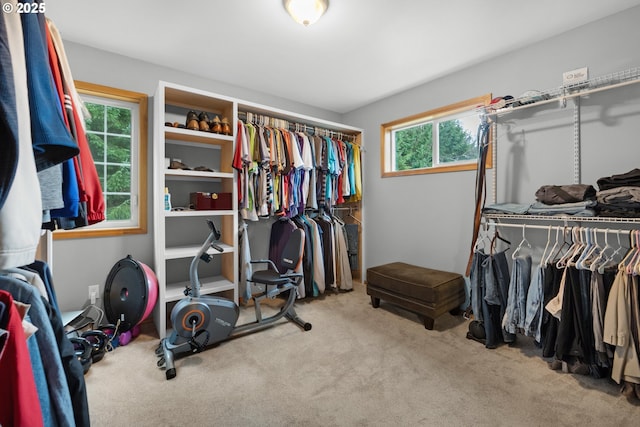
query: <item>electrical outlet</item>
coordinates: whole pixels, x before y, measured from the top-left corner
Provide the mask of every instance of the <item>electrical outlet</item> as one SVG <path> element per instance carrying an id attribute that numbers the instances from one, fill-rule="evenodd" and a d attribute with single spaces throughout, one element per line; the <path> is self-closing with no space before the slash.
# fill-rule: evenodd
<path id="1" fill-rule="evenodd" d="M 95 304 L 97 298 L 98 300 L 99 296 L 99 285 L 90 285 L 92 286 L 88 286 L 89 300 L 90 298 L 91 304 Z"/>

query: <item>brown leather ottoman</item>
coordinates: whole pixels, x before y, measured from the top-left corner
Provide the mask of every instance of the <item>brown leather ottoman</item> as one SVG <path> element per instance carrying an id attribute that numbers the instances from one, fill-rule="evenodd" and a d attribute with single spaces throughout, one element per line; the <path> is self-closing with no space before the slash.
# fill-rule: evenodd
<path id="1" fill-rule="evenodd" d="M 416 313 L 423 317 L 425 329 L 433 330 L 435 319 L 448 311 L 454 314 L 459 311 L 459 307 L 465 300 L 465 286 L 464 279 L 460 274 L 420 267 L 401 262 L 396 262 L 367 269 L 367 293 L 371 298 L 372 307 L 378 308 L 381 299 Z"/>

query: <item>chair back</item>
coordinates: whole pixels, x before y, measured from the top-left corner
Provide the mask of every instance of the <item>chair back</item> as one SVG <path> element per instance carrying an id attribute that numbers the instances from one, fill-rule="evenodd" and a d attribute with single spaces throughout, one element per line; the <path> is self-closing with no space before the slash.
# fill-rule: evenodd
<path id="1" fill-rule="evenodd" d="M 305 235 L 303 229 L 297 228 L 292 233 L 284 248 L 280 265 L 285 267 L 289 270 L 296 270 L 300 264 L 302 259 Z"/>

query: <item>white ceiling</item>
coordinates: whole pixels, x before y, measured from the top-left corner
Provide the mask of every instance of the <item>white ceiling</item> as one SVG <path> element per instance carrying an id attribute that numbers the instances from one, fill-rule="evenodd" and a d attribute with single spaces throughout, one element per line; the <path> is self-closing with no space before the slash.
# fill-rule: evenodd
<path id="1" fill-rule="evenodd" d="M 46 15 L 55 22 L 64 39 L 219 81 L 275 95 L 339 113 L 344 113 L 460 69 L 640 4 L 639 0 L 331 0 L 328 12 L 313 26 L 305 27 L 294 22 L 284 11 L 281 0 L 215 0 L 201 1 L 179 0 L 57 0 L 46 2 Z"/>

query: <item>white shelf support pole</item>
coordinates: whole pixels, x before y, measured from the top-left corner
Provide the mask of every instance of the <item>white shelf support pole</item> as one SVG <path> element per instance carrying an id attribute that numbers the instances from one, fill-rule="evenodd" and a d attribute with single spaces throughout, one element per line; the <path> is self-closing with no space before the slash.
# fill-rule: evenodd
<path id="1" fill-rule="evenodd" d="M 492 171 L 491 169 L 492 177 L 492 204 L 495 204 L 497 200 L 497 134 L 496 136 L 497 128 L 497 116 L 491 120 L 490 131 L 490 141 L 492 152 Z"/>
<path id="2" fill-rule="evenodd" d="M 580 97 L 573 98 L 574 106 L 574 112 L 573 116 L 574 124 L 574 139 L 573 143 L 574 147 L 574 184 L 578 184 L 581 183 L 581 141 L 580 128 L 581 124 L 580 117 Z"/>

